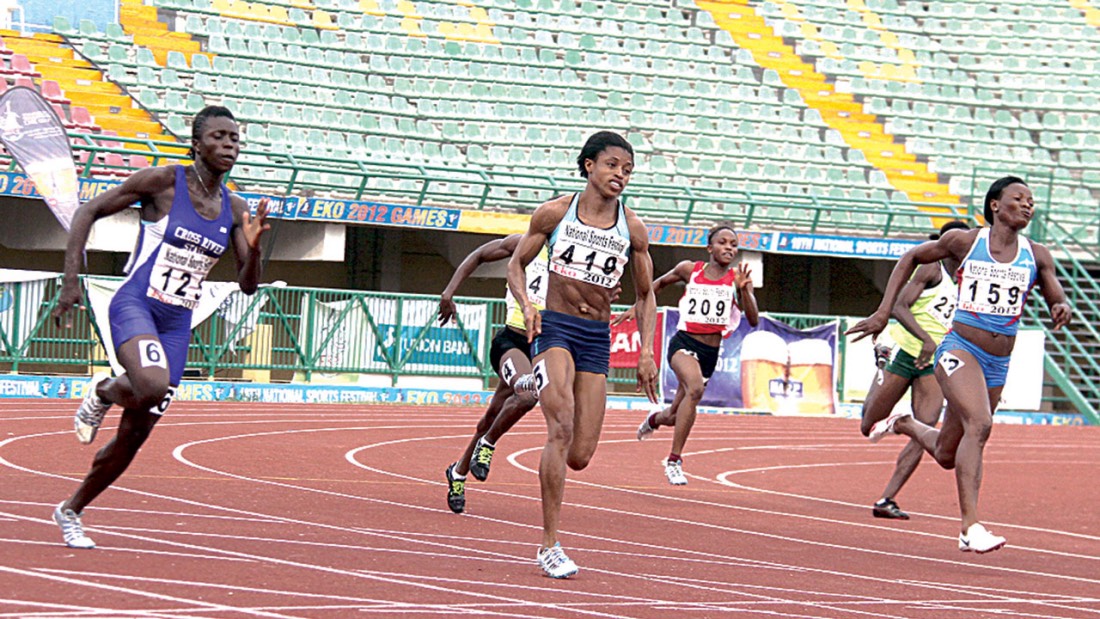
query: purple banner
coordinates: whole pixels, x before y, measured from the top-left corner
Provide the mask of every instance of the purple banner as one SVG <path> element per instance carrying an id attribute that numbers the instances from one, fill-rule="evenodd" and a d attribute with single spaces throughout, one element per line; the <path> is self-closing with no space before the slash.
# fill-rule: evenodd
<path id="1" fill-rule="evenodd" d="M 39 93 L 27 87 L 15 87 L 0 96 L 0 140 L 34 184 L 63 227 L 68 232 L 73 215 L 80 204 L 77 176 L 72 150 L 65 128 L 55 112 Z"/>
<path id="2" fill-rule="evenodd" d="M 745 319 L 723 342 L 716 369 L 708 384 L 700 406 L 742 409 L 780 414 L 835 414 L 836 357 L 838 324 L 834 322 L 807 330 L 799 330 L 766 316 L 761 316 L 757 328 L 752 328 Z M 669 364 L 662 363 L 662 385 L 665 403 L 673 401 L 678 382 Z M 665 351 L 676 332 L 679 315 L 676 309 L 666 309 L 664 335 Z"/>

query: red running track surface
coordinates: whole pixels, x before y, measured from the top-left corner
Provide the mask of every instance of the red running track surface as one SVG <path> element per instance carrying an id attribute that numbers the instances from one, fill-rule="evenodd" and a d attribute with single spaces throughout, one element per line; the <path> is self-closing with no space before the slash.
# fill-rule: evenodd
<path id="1" fill-rule="evenodd" d="M 94 452 L 113 436 L 114 410 L 94 446 L 80 446 L 70 432 L 73 401 L 7 400 L 0 407 L 0 617 L 439 617 L 793 617 L 823 619 L 891 616 L 936 619 L 987 617 L 1100 617 L 1100 483 L 1100 428 L 996 426 L 986 452 L 981 514 L 993 531 L 1009 538 L 1006 549 L 982 556 L 957 551 L 958 519 L 953 476 L 927 459 L 897 499 L 912 521 L 873 520 L 869 509 L 886 482 L 903 439 L 895 436 L 873 446 L 860 436 L 855 420 L 700 415 L 684 456 L 689 486 L 668 486 L 661 464 L 672 436 L 666 427 L 641 444 L 633 438 L 642 413 L 609 412 L 597 456 L 586 471 L 569 473 L 560 540 L 582 571 L 568 582 L 545 579 L 533 560 L 542 526 L 536 469 L 545 429 L 537 411 L 522 421 L 499 445 L 488 482 L 468 481 L 468 513 L 456 516 L 446 509 L 443 470 L 460 452 L 481 410 L 440 407 L 175 403 L 127 474 L 85 511 L 85 526 L 100 547 L 89 551 L 66 549 L 49 515 L 87 470 Z"/>

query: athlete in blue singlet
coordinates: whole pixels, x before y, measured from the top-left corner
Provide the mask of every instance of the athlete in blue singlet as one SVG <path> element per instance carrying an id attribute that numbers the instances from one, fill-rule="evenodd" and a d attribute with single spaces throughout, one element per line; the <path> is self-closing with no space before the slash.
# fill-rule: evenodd
<path id="1" fill-rule="evenodd" d="M 633 148 L 623 137 L 605 130 L 589 137 L 576 162 L 587 184 L 581 193 L 552 200 L 538 207 L 510 262 L 508 272 L 509 287 L 522 310 L 532 354 L 533 373 L 548 431 L 539 467 L 543 515 L 543 536 L 537 559 L 546 576 L 566 578 L 576 573 L 577 565 L 567 557 L 556 539 L 567 467 L 578 471 L 586 467 L 595 453 L 605 413 L 607 372 L 609 364 L 611 303 L 629 259 L 637 298 L 636 316 L 642 339 L 637 381 L 652 402 L 656 402 L 656 368 L 653 358 L 655 302 L 652 290 L 652 267 L 645 224 L 619 201 L 634 169 Z M 525 267 L 549 244 L 549 278 L 545 308 L 540 314 L 528 293 Z"/>
<path id="2" fill-rule="evenodd" d="M 984 553 L 1004 547 L 1005 538 L 991 534 L 979 521 L 976 509 L 982 474 L 982 453 L 992 427 L 992 418 L 1004 386 L 1008 363 L 1027 296 L 1034 285 L 1038 286 L 1048 306 L 1055 331 L 1070 322 L 1071 309 L 1056 275 L 1054 261 L 1047 248 L 1020 235 L 1032 218 L 1034 206 L 1031 190 L 1022 179 L 1010 175 L 994 182 L 985 196 L 984 215 L 990 227 L 968 231 L 950 230 L 937 241 L 923 243 L 904 254 L 891 275 L 880 306 L 873 315 L 850 328 L 846 333 L 875 336 L 885 328 L 898 293 L 918 265 L 953 258 L 960 261 L 958 298 L 952 328 L 936 350 L 935 373 L 948 404 L 941 430 L 917 422 L 909 411 L 891 415 L 871 428 L 871 438 L 893 431 L 913 438 L 945 468 L 955 470 L 961 515 L 960 550 Z"/>
<path id="3" fill-rule="evenodd" d="M 113 379 L 106 374 L 95 375 L 73 422 L 79 442 L 91 444 L 108 409 L 114 404 L 124 407 L 117 434 L 95 457 L 91 469 L 72 497 L 58 505 L 53 516 L 70 548 L 93 548 L 95 543 L 82 532 L 81 511 L 124 472 L 168 406 L 184 372 L 191 329 L 191 315 L 201 295 L 203 282 L 223 252 L 231 246 L 237 259 L 238 282 L 243 293 L 255 293 L 261 272 L 260 238 L 266 229 L 267 201 L 262 201 L 254 218 L 243 198 L 231 193 L 220 181 L 230 171 L 239 153 L 239 129 L 229 109 L 212 105 L 199 112 L 193 121 L 191 155 L 195 162 L 188 166 L 166 166 L 137 171 L 120 185 L 81 205 L 74 217 L 67 246 L 63 284 L 54 317 L 60 324 L 72 325 L 68 311 L 79 305 L 83 296 L 77 276 L 92 223 L 140 203 L 141 232 L 127 269 L 128 276 L 113 298 L 109 310 L 110 331 L 117 358 L 125 373 Z"/>

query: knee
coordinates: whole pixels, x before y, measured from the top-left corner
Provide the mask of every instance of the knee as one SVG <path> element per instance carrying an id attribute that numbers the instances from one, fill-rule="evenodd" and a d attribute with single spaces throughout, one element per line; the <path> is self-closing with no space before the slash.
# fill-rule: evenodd
<path id="1" fill-rule="evenodd" d="M 547 434 L 547 443 L 566 449 L 572 444 L 573 438 L 573 424 L 560 422 L 558 423 L 552 423 L 548 425 Z"/>
<path id="2" fill-rule="evenodd" d="M 167 380 L 151 379 L 147 378 L 139 379 L 131 378 L 131 382 L 133 393 L 136 403 L 135 408 L 145 411 L 152 409 L 159 406 L 165 398 L 168 393 L 169 386 Z"/>
<path id="3" fill-rule="evenodd" d="M 991 433 L 992 427 L 992 420 L 988 418 L 984 418 L 972 422 L 966 425 L 965 430 L 966 434 L 972 434 L 979 443 L 984 445 Z"/>
<path id="4" fill-rule="evenodd" d="M 940 467 L 946 470 L 953 470 L 955 467 L 955 453 L 942 453 L 938 451 L 933 455 Z"/>
<path id="5" fill-rule="evenodd" d="M 567 459 L 567 466 L 574 471 L 580 471 L 586 468 L 589 464 L 591 460 L 591 454 L 584 455 L 570 455 Z"/>
<path id="6" fill-rule="evenodd" d="M 698 403 L 702 399 L 705 388 L 705 383 L 691 383 L 682 387 L 685 389 L 684 397 L 690 401 L 693 405 Z"/>
<path id="7" fill-rule="evenodd" d="M 517 409 L 524 412 L 528 411 L 534 408 L 538 401 L 537 396 L 531 393 L 515 394 Z"/>
<path id="8" fill-rule="evenodd" d="M 867 414 L 866 406 L 861 413 L 861 417 L 860 432 L 864 437 L 868 437 L 870 433 L 873 423 Z"/>

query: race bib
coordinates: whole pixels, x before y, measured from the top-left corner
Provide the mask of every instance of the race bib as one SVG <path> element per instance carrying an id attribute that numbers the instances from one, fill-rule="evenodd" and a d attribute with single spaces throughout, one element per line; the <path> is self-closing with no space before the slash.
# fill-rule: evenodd
<path id="1" fill-rule="evenodd" d="M 548 276 L 547 260 L 543 257 L 537 257 L 525 268 L 526 282 L 526 293 L 530 303 L 539 308 L 545 307 Z M 510 314 L 515 305 L 515 299 L 511 292 L 510 287 L 506 287 L 505 298 L 507 310 Z"/>
<path id="2" fill-rule="evenodd" d="M 729 325 L 731 318 L 732 310 L 733 286 L 727 286 L 688 284 L 685 290 L 685 294 L 680 304 L 680 310 L 687 322 L 711 325 Z"/>
<path id="3" fill-rule="evenodd" d="M 550 271 L 565 277 L 608 288 L 614 288 L 618 283 L 624 271 L 629 241 L 614 232 L 586 226 L 571 221 L 560 224 L 550 261 Z"/>
<path id="4" fill-rule="evenodd" d="M 190 309 L 197 307 L 201 294 L 201 284 L 218 259 L 199 252 L 173 246 L 166 243 L 162 243 L 154 261 L 150 277 L 147 295 L 161 302 Z"/>
<path id="5" fill-rule="evenodd" d="M 1020 314 L 1030 285 L 1031 269 L 1019 266 L 976 261 L 964 264 L 958 298 L 958 310 L 998 316 L 1016 316 Z"/>
<path id="6" fill-rule="evenodd" d="M 946 329 L 951 328 L 952 320 L 956 307 L 956 300 L 957 296 L 953 289 L 950 294 L 942 294 L 936 297 L 927 309 L 928 314 Z"/>

